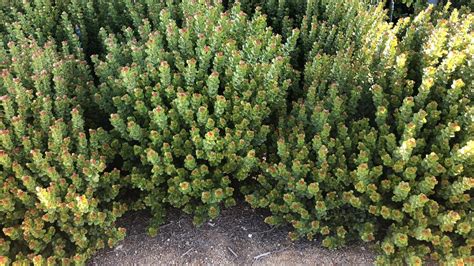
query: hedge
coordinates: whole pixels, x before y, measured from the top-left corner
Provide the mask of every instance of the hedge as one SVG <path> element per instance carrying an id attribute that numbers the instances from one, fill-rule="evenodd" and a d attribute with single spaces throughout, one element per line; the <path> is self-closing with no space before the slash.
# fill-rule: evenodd
<path id="1" fill-rule="evenodd" d="M 73 262 L 82 263 L 95 252 L 106 245 L 112 246 L 124 237 L 124 229 L 115 227 L 114 221 L 123 214 L 127 206 L 119 201 L 117 197 L 122 186 L 120 169 L 107 169 L 108 165 L 116 152 L 111 145 L 111 136 L 102 128 L 86 129 L 81 105 L 86 106 L 90 97 L 88 90 L 92 84 L 86 62 L 74 57 L 65 46 L 61 47 L 51 41 L 39 46 L 36 40 L 27 38 L 8 43 L 1 72 L 2 80 L 0 84 L 1 97 L 0 146 L 0 176 L 2 183 L 0 190 L 0 220 L 2 231 L 0 235 L 0 260 L 2 265 L 10 262 L 21 263 L 32 261 L 40 264 L 46 261 L 51 264 Z"/>
<path id="2" fill-rule="evenodd" d="M 114 245 L 125 236 L 125 230 L 115 225 L 117 219 L 129 210 L 146 209 L 153 214 L 148 233 L 156 235 L 169 207 L 178 208 L 193 216 L 196 226 L 218 216 L 222 208 L 234 205 L 241 196 L 253 207 L 268 210 L 270 214 L 264 221 L 272 225 L 291 224 L 290 238 L 321 239 L 324 247 L 337 248 L 357 239 L 372 243 L 380 250 L 376 264 L 419 264 L 431 260 L 447 264 L 472 264 L 473 230 L 472 198 L 474 159 L 474 70 L 474 17 L 468 4 L 459 3 L 424 7 L 417 1 L 413 14 L 390 21 L 390 13 L 380 1 L 294 0 L 279 1 L 159 0 L 74 0 L 60 1 L 0 1 L 0 69 L 0 180 L 0 264 L 84 264 L 98 249 Z"/>
<path id="3" fill-rule="evenodd" d="M 280 137 L 274 149 L 278 156 L 262 162 L 258 183 L 244 188 L 247 195 L 246 199 L 253 207 L 268 208 L 273 212 L 265 221 L 271 224 L 291 223 L 295 230 L 289 237 L 305 236 L 312 239 L 316 233 L 324 236 L 322 244 L 328 247 L 337 247 L 356 237 L 368 242 L 380 239 L 382 251 L 377 263 L 418 264 L 427 256 L 434 260 L 462 263 L 464 258 L 470 258 L 472 246 L 472 204 L 469 192 L 473 186 L 472 171 L 473 139 L 472 128 L 473 69 L 472 38 L 473 14 L 460 16 L 455 10 L 448 17 L 432 18 L 440 15 L 428 9 L 411 20 L 404 19 L 388 35 L 386 30 L 389 25 L 382 21 L 369 21 L 375 10 L 359 11 L 353 18 L 349 11 L 355 7 L 348 4 L 346 10 L 327 9 L 325 14 L 336 24 L 317 28 L 319 37 L 326 27 L 333 29 L 333 38 L 325 39 L 313 48 L 305 68 L 305 95 L 295 103 L 289 118 L 280 123 Z M 359 27 L 363 33 L 354 35 L 339 29 L 346 19 Z M 340 45 L 347 48 L 347 53 L 340 53 Z"/>
<path id="4" fill-rule="evenodd" d="M 97 102 L 110 116 L 111 125 L 124 144 L 121 151 L 125 169 L 131 172 L 132 186 L 145 192 L 143 200 L 157 215 L 157 223 L 162 215 L 161 200 L 194 215 L 194 223 L 199 224 L 209 218 L 215 218 L 220 211 L 220 205 L 230 206 L 235 205 L 233 181 L 244 181 L 256 167 L 257 159 L 264 153 L 267 136 L 272 129 L 271 119 L 286 112 L 286 91 L 295 79 L 289 56 L 296 42 L 298 31 L 285 43 L 266 26 L 264 17 L 257 13 L 250 20 L 240 10 L 239 4 L 223 14 L 221 6 L 211 6 L 204 3 L 183 5 L 183 19 L 180 24 L 166 9 L 161 12 L 159 23 L 153 24 L 146 20 L 138 30 L 139 35 L 136 39 L 130 27 L 124 30 L 122 38 L 118 38 L 112 34 L 106 36 L 104 42 L 107 52 L 102 60 L 94 56 L 95 71 L 100 81 L 99 90 L 94 96 Z M 121 45 L 118 40 L 124 39 Z"/>

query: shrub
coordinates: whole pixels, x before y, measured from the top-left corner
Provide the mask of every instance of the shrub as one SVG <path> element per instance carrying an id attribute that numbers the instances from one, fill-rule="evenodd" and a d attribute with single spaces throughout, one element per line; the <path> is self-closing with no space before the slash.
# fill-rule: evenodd
<path id="1" fill-rule="evenodd" d="M 306 20 L 306 23 L 315 19 L 319 22 L 325 22 L 329 23 L 333 26 L 338 26 L 334 21 L 328 20 L 327 18 L 331 13 L 333 18 L 340 19 L 344 17 L 342 16 L 337 17 L 334 15 L 341 11 L 354 12 L 358 9 L 347 9 L 347 5 L 354 7 L 363 5 L 367 7 L 371 5 L 376 6 L 386 1 L 378 0 L 337 1 L 323 0 L 243 0 L 240 1 L 230 0 L 229 3 L 235 3 L 240 2 L 244 11 L 249 14 L 254 14 L 252 13 L 258 10 L 268 16 L 269 23 L 273 28 L 273 30 L 285 36 L 295 28 L 303 28 Z M 385 18 L 383 16 L 379 18 Z"/>
<path id="2" fill-rule="evenodd" d="M 268 20 L 268 24 L 272 27 L 274 31 L 283 35 L 283 37 L 290 36 L 292 31 L 295 27 L 299 27 L 307 9 L 307 5 L 315 1 L 287 0 L 240 0 L 242 1 L 229 0 L 229 6 L 236 3 L 240 3 L 244 11 L 248 14 L 253 14 L 256 10 L 265 14 Z"/>
<path id="3" fill-rule="evenodd" d="M 110 1 L 88 0 L 65 0 L 57 1 L 45 0 L 25 1 L 3 0 L 0 4 L 0 19 L 3 23 L 0 27 L 0 31 L 5 43 L 9 41 L 16 41 L 20 33 L 25 36 L 33 36 L 41 45 L 53 37 L 57 42 L 67 40 L 74 48 L 80 47 L 87 56 L 103 52 L 99 36 L 99 31 L 102 27 L 111 32 L 119 32 L 124 27 L 134 26 L 136 28 L 140 25 L 143 18 L 149 18 L 154 22 L 162 8 L 167 7 L 171 9 L 178 5 L 171 1 L 141 0 L 120 0 Z"/>
<path id="4" fill-rule="evenodd" d="M 407 19 L 399 24 L 399 45 L 394 42 L 386 57 L 391 68 L 383 70 L 379 67 L 375 72 L 378 77 L 371 91 L 375 113 L 373 133 L 377 135 L 375 145 L 370 148 L 360 147 L 359 152 L 365 150 L 373 156 L 373 167 L 382 167 L 383 174 L 375 184 L 381 197 L 379 201 L 373 201 L 364 208 L 377 217 L 376 223 L 389 225 L 382 247 L 385 255 L 378 261 L 383 264 L 387 259 L 398 261 L 405 259 L 407 263 L 416 263 L 426 256 L 449 263 L 463 261 L 471 256 L 472 242 L 472 206 L 469 192 L 474 185 L 472 176 L 473 162 L 473 108 L 471 100 L 473 96 L 473 36 L 474 17 L 471 13 L 460 16 L 456 10 L 447 15 L 436 20 L 431 18 L 431 9 L 422 12 L 409 23 Z M 368 203 L 373 191 L 357 189 L 371 180 L 358 180 L 355 188 Z"/>
<path id="5" fill-rule="evenodd" d="M 323 245 L 334 248 L 342 245 L 362 230 L 371 241 L 375 237 L 363 226 L 367 216 L 364 212 L 353 208 L 349 203 L 342 200 L 342 195 L 353 187 L 350 173 L 357 143 L 354 137 L 362 127 L 352 128 L 348 124 L 360 118 L 359 102 L 363 96 L 363 86 L 369 87 L 368 77 L 372 50 L 369 44 L 386 41 L 384 29 L 388 31 L 390 26 L 383 24 L 383 10 L 379 7 L 370 7 L 359 1 L 342 2 L 330 0 L 322 0 L 308 4 L 306 14 L 310 14 L 303 19 L 301 30 L 301 43 L 304 58 L 308 58 L 304 71 L 304 87 L 297 93 L 303 97 L 293 103 L 293 107 L 288 117 L 280 122 L 278 140 L 271 149 L 270 156 L 261 162 L 261 173 L 257 179 L 258 183 L 248 185 L 242 188 L 248 202 L 254 207 L 271 209 L 272 215 L 264 220 L 271 225 L 291 223 L 296 230 L 289 235 L 293 239 L 302 236 L 312 239 L 319 234 L 324 236 Z"/>
<path id="6" fill-rule="evenodd" d="M 93 85 L 89 75 L 89 70 L 85 61 L 76 59 L 68 50 L 66 45 L 59 47 L 51 40 L 41 47 L 34 39 L 20 39 L 16 42 L 10 42 L 7 49 L 1 49 L 2 61 L 0 65 L 1 76 L 0 87 L 0 178 L 2 185 L 0 189 L 0 259 L 2 265 L 13 262 L 23 264 L 32 261 L 37 264 L 50 263 L 84 263 L 87 258 L 106 244 L 111 246 L 124 237 L 124 230 L 114 226 L 114 222 L 126 210 L 126 206 L 116 199 L 121 187 L 120 170 L 107 168 L 107 164 L 115 154 L 114 148 L 109 145 L 112 141 L 107 132 L 100 128 L 85 130 L 81 104 L 86 105 L 90 96 L 88 91 Z"/>
<path id="7" fill-rule="evenodd" d="M 305 70 L 305 95 L 295 104 L 289 119 L 280 125 L 280 138 L 275 149 L 278 157 L 261 163 L 263 173 L 258 178 L 258 190 L 248 186 L 243 189 L 249 195 L 245 198 L 252 206 L 269 208 L 273 214 L 265 220 L 270 224 L 291 223 L 296 231 L 289 236 L 296 237 L 304 235 L 311 238 L 316 234 L 324 235 L 323 246 L 335 247 L 356 236 L 365 241 L 381 239 L 381 255 L 377 262 L 381 264 L 392 263 L 418 264 L 427 257 L 449 263 L 468 261 L 472 251 L 472 206 L 469 192 L 473 186 L 472 172 L 473 156 L 472 83 L 473 75 L 472 39 L 473 14 L 459 15 L 457 11 L 434 13 L 429 9 L 411 19 L 403 19 L 392 30 L 383 22 L 371 24 L 369 28 L 357 27 L 359 34 L 339 35 L 347 30 L 334 26 L 330 36 L 345 36 L 337 42 L 347 47 L 334 53 L 323 43 L 334 39 L 322 38 L 322 42 L 315 43 Z M 355 16 L 340 9 L 342 21 L 346 15 L 357 23 L 369 20 L 367 12 L 359 10 Z"/>
<path id="8" fill-rule="evenodd" d="M 93 8 L 93 1 L 64 0 L 66 1 L 12 1 L 6 4 L 0 4 L 0 16 L 4 22 L 0 27 L 0 32 L 5 43 L 12 41 L 16 41 L 22 38 L 32 36 L 41 45 L 53 38 L 58 42 L 68 40 L 70 45 L 75 45 L 74 48 L 82 47 L 88 50 L 90 45 L 89 40 L 91 36 L 87 33 L 97 28 L 97 11 Z"/>
<path id="9" fill-rule="evenodd" d="M 108 53 L 101 59 L 94 57 L 96 72 L 101 82 L 96 98 L 98 104 L 111 115 L 110 119 L 115 131 L 123 140 L 121 155 L 125 163 L 124 169 L 130 171 L 133 186 L 145 192 L 143 200 L 157 215 L 155 223 L 159 223 L 162 212 L 162 200 L 189 213 L 194 213 L 194 223 L 199 224 L 209 217 L 214 218 L 218 215 L 222 202 L 227 206 L 235 204 L 233 182 L 242 182 L 256 169 L 258 156 L 264 153 L 267 136 L 271 130 L 272 119 L 286 111 L 286 91 L 296 77 L 289 63 L 289 57 L 298 35 L 298 31 L 283 45 L 281 37 L 273 34 L 266 24 L 264 17 L 258 13 L 248 20 L 238 4 L 223 14 L 221 5 L 209 5 L 202 2 L 184 1 L 177 10 L 182 15 L 183 21 L 172 19 L 168 8 L 161 11 L 159 24 L 154 23 L 157 29 L 153 31 L 150 23 L 145 20 L 139 31 L 139 36 L 135 39 L 132 29 L 125 29 L 121 43 L 115 35 L 110 34 L 103 40 Z"/>
<path id="10" fill-rule="evenodd" d="M 114 223 L 127 210 L 146 208 L 154 215 L 148 232 L 155 234 L 168 206 L 177 207 L 194 216 L 194 223 L 199 224 L 218 215 L 222 207 L 236 204 L 236 190 L 240 190 L 252 207 L 269 209 L 272 214 L 264 220 L 271 225 L 292 224 L 291 238 L 322 236 L 322 244 L 332 249 L 355 239 L 379 243 L 378 264 L 419 264 L 428 259 L 450 264 L 470 264 L 474 236 L 471 192 L 474 184 L 473 39 L 474 17 L 466 1 L 458 1 L 455 6 L 466 4 L 458 10 L 441 5 L 424 9 L 424 1 L 396 1 L 414 6 L 413 10 L 394 8 L 394 24 L 388 22 L 387 1 L 349 0 L 284 0 L 200 1 L 116 0 L 14 1 L 2 0 L 0 6 L 0 115 L 0 264 L 57 264 L 84 263 L 93 253 L 107 244 L 111 246 L 124 237 L 124 230 Z M 413 12 L 410 18 L 399 18 L 401 10 Z M 88 72 L 92 62 L 95 73 Z"/>

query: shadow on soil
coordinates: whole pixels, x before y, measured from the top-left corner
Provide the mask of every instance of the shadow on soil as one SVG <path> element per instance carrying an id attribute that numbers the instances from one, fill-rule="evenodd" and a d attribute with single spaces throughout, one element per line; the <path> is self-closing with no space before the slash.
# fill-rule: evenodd
<path id="1" fill-rule="evenodd" d="M 175 210 L 169 212 L 167 222 L 161 227 L 157 237 L 150 237 L 146 231 L 149 215 L 145 212 L 137 212 L 128 214 L 120 220 L 119 225 L 127 229 L 127 237 L 115 249 L 104 249 L 89 261 L 87 265 L 135 265 L 168 264 L 218 265 L 227 264 L 250 265 L 254 264 L 289 265 L 372 265 L 375 258 L 374 254 L 369 247 L 363 244 L 354 244 L 346 248 L 335 250 L 328 250 L 322 247 L 318 240 L 312 242 L 305 240 L 290 242 L 287 236 L 290 228 L 286 227 L 273 228 L 263 222 L 265 214 L 254 210 L 243 203 L 238 206 L 224 210 L 218 218 L 199 227 L 193 226 L 191 217 Z"/>

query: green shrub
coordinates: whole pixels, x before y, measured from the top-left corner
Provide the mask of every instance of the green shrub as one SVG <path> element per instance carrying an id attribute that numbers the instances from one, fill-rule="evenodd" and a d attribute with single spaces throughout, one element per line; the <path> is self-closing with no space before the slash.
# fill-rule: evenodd
<path id="1" fill-rule="evenodd" d="M 393 18 L 396 19 L 415 14 L 415 15 L 422 11 L 430 5 L 438 7 L 442 9 L 448 3 L 453 5 L 453 7 L 464 9 L 468 12 L 474 8 L 474 2 L 469 0 L 453 0 L 455 1 L 449 0 L 393 0 Z M 391 1 L 386 1 L 386 6 L 390 9 Z"/>
<path id="2" fill-rule="evenodd" d="M 329 13 L 335 18 L 340 19 L 344 17 L 337 17 L 333 15 L 342 11 L 353 12 L 362 6 L 369 7 L 370 5 L 377 6 L 385 1 L 378 0 L 358 0 L 342 1 L 320 0 L 243 0 L 239 1 L 229 0 L 230 4 L 240 2 L 244 11 L 249 14 L 252 14 L 258 10 L 267 16 L 270 24 L 276 32 L 281 33 L 284 37 L 290 34 L 294 28 L 303 28 L 307 22 L 315 19 L 320 22 L 324 22 L 329 23 L 334 26 L 340 26 L 328 19 Z M 352 6 L 354 9 L 348 9 L 347 6 Z M 386 18 L 382 15 L 381 19 Z"/>
<path id="3" fill-rule="evenodd" d="M 369 23 L 370 27 L 357 27 L 359 34 L 344 35 L 339 22 L 332 36 L 344 36 L 336 43 L 325 37 L 315 45 L 305 69 L 305 96 L 295 103 L 290 118 L 280 125 L 280 138 L 274 151 L 278 156 L 261 162 L 262 174 L 257 178 L 258 185 L 244 187 L 244 192 L 248 193 L 247 200 L 252 206 L 269 208 L 273 214 L 265 220 L 270 224 L 291 223 L 295 229 L 290 237 L 324 235 L 323 245 L 333 247 L 341 245 L 348 239 L 358 237 L 365 241 L 381 240 L 381 254 L 377 263 L 418 264 L 427 257 L 449 263 L 467 262 L 472 252 L 472 202 L 469 192 L 473 186 L 473 109 L 471 101 L 473 97 L 473 46 L 472 42 L 473 14 L 460 16 L 455 9 L 447 18 L 442 17 L 450 12 L 433 14 L 429 8 L 413 19 L 404 19 L 393 29 L 383 22 Z M 360 11 L 349 21 L 361 22 L 370 20 L 371 12 Z M 340 10 L 340 20 L 352 14 Z M 326 49 L 339 46 L 333 43 L 343 44 L 344 49 Z M 323 46 L 329 40 L 332 45 Z"/>
<path id="4" fill-rule="evenodd" d="M 301 30 L 301 46 L 307 60 L 304 72 L 304 86 L 299 93 L 303 97 L 294 102 L 288 119 L 281 119 L 278 140 L 274 145 L 269 157 L 261 162 L 262 173 L 257 177 L 257 183 L 244 186 L 242 190 L 246 195 L 246 200 L 254 207 L 271 209 L 272 215 L 266 218 L 266 222 L 273 225 L 291 223 L 296 230 L 289 235 L 293 239 L 303 235 L 310 239 L 319 234 L 324 236 L 323 245 L 331 248 L 343 245 L 347 240 L 356 237 L 359 231 L 366 235 L 367 240 L 374 240 L 374 234 L 368 231 L 364 223 L 367 216 L 364 212 L 353 208 L 349 203 L 342 200 L 343 193 L 353 188 L 350 173 L 357 143 L 353 136 L 361 127 L 352 129 L 349 125 L 355 119 L 361 119 L 359 107 L 364 87 L 369 87 L 368 77 L 373 43 L 386 41 L 385 30 L 390 30 L 389 26 L 383 23 L 383 10 L 379 7 L 371 8 L 359 1 L 340 2 L 332 0 L 322 0 L 308 4 L 306 14 L 313 14 L 303 18 Z"/>
<path id="5" fill-rule="evenodd" d="M 371 199 L 374 191 L 358 189 L 370 182 L 381 196 L 379 201 L 373 201 L 364 208 L 377 217 L 376 223 L 389 225 L 382 246 L 384 254 L 379 260 L 381 264 L 389 260 L 400 261 L 406 258 L 406 263 L 417 263 L 426 256 L 449 263 L 459 263 L 471 256 L 473 233 L 470 228 L 472 224 L 472 203 L 469 192 L 473 187 L 474 111 L 472 101 L 474 95 L 473 86 L 474 73 L 473 40 L 474 17 L 472 13 L 460 16 L 455 9 L 447 18 L 431 19 L 430 8 L 414 18 L 411 24 L 407 19 L 399 24 L 399 45 L 394 40 L 385 58 L 389 69 L 375 68 L 376 79 L 371 91 L 376 124 L 371 131 L 377 136 L 374 146 L 358 147 L 359 152 L 365 151 L 373 156 L 371 168 L 380 167 L 384 174 L 376 182 L 360 179 L 355 185 L 362 201 Z"/>
<path id="6" fill-rule="evenodd" d="M 243 0 L 237 1 L 233 0 L 229 0 L 229 6 L 236 3 L 240 3 L 244 11 L 248 14 L 252 14 L 257 10 L 263 13 L 267 16 L 268 23 L 273 29 L 276 32 L 283 35 L 283 37 L 290 36 L 292 31 L 295 27 L 299 27 L 307 9 L 307 5 L 316 1 L 288 0 Z"/>
<path id="7" fill-rule="evenodd" d="M 153 215 L 149 232 L 155 235 L 169 205 L 194 215 L 196 225 L 217 216 L 223 206 L 235 205 L 238 190 L 252 207 L 269 209 L 272 214 L 264 220 L 271 225 L 290 224 L 295 228 L 290 237 L 322 238 L 323 246 L 334 248 L 356 239 L 376 243 L 380 250 L 379 264 L 419 264 L 429 259 L 449 264 L 470 264 L 474 236 L 471 192 L 474 185 L 474 86 L 474 17 L 466 0 L 454 3 L 459 10 L 440 5 L 426 9 L 424 1 L 401 1 L 414 6 L 413 10 L 395 8 L 394 24 L 388 22 L 390 15 L 386 1 L 352 0 L 246 0 L 238 1 L 202 0 L 116 0 L 14 1 L 2 0 L 0 4 L 0 99 L 0 264 L 82 264 L 101 247 L 111 246 L 124 237 L 124 230 L 115 226 L 115 221 L 127 210 L 147 208 Z M 411 14 L 409 18 L 399 18 L 402 10 Z"/>
<path id="8" fill-rule="evenodd" d="M 223 202 L 226 206 L 235 205 L 233 182 L 242 182 L 256 169 L 258 156 L 265 152 L 265 145 L 273 117 L 286 113 L 286 91 L 296 75 L 289 64 L 289 57 L 298 35 L 298 30 L 285 44 L 267 28 L 264 17 L 258 13 L 249 20 L 236 4 L 229 12 L 222 13 L 222 6 L 184 1 L 178 8 L 184 19 L 180 21 L 173 20 L 168 9 L 162 9 L 156 31 L 146 19 L 139 29 L 139 36 L 135 38 L 132 29 L 126 29 L 120 39 L 111 33 L 103 40 L 108 53 L 102 58 L 93 57 L 101 84 L 95 96 L 97 103 L 108 113 L 115 132 L 123 139 L 122 157 L 125 162 L 124 169 L 131 172 L 132 185 L 144 192 L 143 201 L 157 214 L 154 224 L 159 223 L 162 213 L 162 200 L 195 216 L 195 223 L 200 225 L 207 217 L 216 218 Z"/>
<path id="9" fill-rule="evenodd" d="M 9 41 L 16 41 L 19 35 L 33 36 L 41 45 L 53 37 L 58 43 L 66 39 L 74 47 L 80 47 L 88 57 L 93 54 L 102 53 L 103 48 L 100 44 L 99 32 L 100 28 L 105 28 L 111 32 L 119 32 L 124 27 L 134 26 L 136 29 L 141 23 L 143 18 L 150 18 L 154 23 L 159 14 L 160 10 L 165 7 L 173 8 L 178 5 L 172 1 L 146 0 L 116 0 L 112 1 L 94 0 L 63 0 L 59 1 L 43 0 L 27 1 L 5 0 L 0 3 L 0 21 L 4 22 L 0 26 L 0 32 L 5 43 Z"/>
<path id="10" fill-rule="evenodd" d="M 23 264 L 32 261 L 36 263 L 61 263 L 66 264 L 70 262 L 84 263 L 86 259 L 107 244 L 111 246 L 124 237 L 124 229 L 114 227 L 114 222 L 125 211 L 126 205 L 121 204 L 116 198 L 121 187 L 120 171 L 116 169 L 107 169 L 107 164 L 116 153 L 110 145 L 111 137 L 102 128 L 85 130 L 82 105 L 90 100 L 89 90 L 93 85 L 89 75 L 89 69 L 85 61 L 79 60 L 69 53 L 67 46 L 59 47 L 53 42 L 48 42 L 42 47 L 33 39 L 20 39 L 16 42 L 10 42 L 7 49 L 1 49 L 2 61 L 0 65 L 1 77 L 0 88 L 0 178 L 1 183 L 0 194 L 0 264 L 4 265 L 13 262 Z"/>
<path id="11" fill-rule="evenodd" d="M 3 22 L 0 28 L 0 33 L 5 43 L 12 41 L 17 41 L 25 37 L 34 37 L 39 44 L 43 44 L 52 38 L 58 42 L 66 40 L 76 48 L 82 47 L 88 50 L 90 45 L 88 32 L 94 31 L 98 31 L 97 11 L 94 9 L 92 1 L 67 0 L 62 1 L 39 0 L 41 1 L 12 1 L 7 4 L 0 5 L 0 16 Z"/>

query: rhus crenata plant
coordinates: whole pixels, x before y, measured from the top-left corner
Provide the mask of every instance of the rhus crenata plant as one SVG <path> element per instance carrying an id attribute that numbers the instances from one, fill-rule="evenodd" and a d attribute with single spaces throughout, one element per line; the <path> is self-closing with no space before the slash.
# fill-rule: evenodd
<path id="1" fill-rule="evenodd" d="M 323 245 L 335 248 L 349 239 L 359 238 L 365 241 L 379 241 L 381 252 L 376 263 L 419 264 L 428 259 L 448 263 L 472 263 L 473 223 L 471 191 L 474 185 L 473 175 L 474 149 L 473 126 L 473 32 L 473 14 L 459 14 L 456 9 L 448 12 L 449 4 L 441 13 L 429 8 L 412 19 L 402 19 L 394 28 L 382 21 L 358 28 L 358 34 L 343 35 L 348 30 L 334 26 L 331 36 L 338 36 L 315 41 L 305 68 L 304 96 L 294 103 L 290 117 L 280 123 L 279 140 L 273 149 L 276 155 L 261 162 L 262 173 L 257 178 L 257 183 L 243 187 L 248 202 L 254 207 L 269 208 L 273 213 L 265 220 L 271 224 L 291 223 L 295 230 L 289 235 L 293 238 L 304 236 L 311 238 L 318 234 L 323 236 Z M 350 19 L 356 22 L 369 20 L 372 12 L 361 9 Z M 327 26 L 327 22 L 313 22 L 316 31 Z M 341 22 L 352 13 L 339 10 Z M 346 48 L 333 50 L 340 43 Z M 334 46 L 324 44 L 338 40 Z"/>
<path id="2" fill-rule="evenodd" d="M 377 217 L 376 221 L 380 226 L 388 221 L 388 230 L 382 243 L 383 254 L 377 262 L 384 264 L 388 261 L 418 263 L 427 257 L 447 263 L 472 263 L 473 232 L 471 228 L 473 223 L 471 191 L 474 186 L 473 172 L 474 124 L 473 90 L 474 72 L 472 66 L 474 62 L 474 17 L 472 13 L 460 15 L 456 10 L 439 14 L 430 8 L 417 15 L 413 20 L 403 19 L 396 27 L 397 39 L 392 39 L 383 57 L 390 68 L 373 67 L 376 79 L 371 89 L 372 102 L 375 110 L 374 125 L 370 130 L 375 138 L 357 148 L 360 153 L 368 154 L 366 166 L 382 168 L 383 173 L 376 183 L 369 179 L 355 181 L 355 188 L 361 200 L 369 202 L 365 208 L 370 213 Z M 376 194 L 381 196 L 379 201 L 371 198 Z M 370 184 L 375 184 L 369 189 L 363 189 Z M 365 166 L 359 163 L 358 167 Z"/>
<path id="3" fill-rule="evenodd" d="M 366 223 L 369 216 L 364 211 L 354 208 L 349 201 L 343 200 L 345 193 L 354 188 L 350 172 L 357 144 L 354 134 L 364 135 L 363 127 L 356 125 L 352 129 L 349 125 L 366 113 L 363 109 L 363 88 L 371 86 L 367 79 L 371 58 L 365 53 L 374 53 L 369 44 L 386 41 L 384 30 L 390 30 L 389 25 L 383 23 L 384 12 L 381 7 L 371 7 L 360 1 L 341 2 L 330 0 L 308 2 L 306 14 L 302 22 L 301 35 L 301 44 L 303 55 L 307 60 L 304 71 L 304 87 L 293 93 L 301 98 L 292 103 L 292 109 L 289 115 L 280 119 L 277 141 L 270 148 L 269 156 L 261 161 L 261 172 L 256 179 L 256 183 L 243 186 L 242 190 L 251 206 L 261 208 L 268 208 L 273 214 L 264 220 L 271 225 L 291 223 L 295 230 L 289 234 L 292 240 L 302 236 L 312 239 L 319 235 L 323 236 L 323 245 L 330 248 L 339 247 L 360 234 L 366 241 L 375 240 L 374 227 Z"/>
<path id="4" fill-rule="evenodd" d="M 173 19 L 173 14 L 167 9 L 161 10 L 159 22 L 151 23 L 146 19 L 136 32 L 129 28 L 119 36 L 103 32 L 107 55 L 93 58 L 96 73 L 101 83 L 95 96 L 95 101 L 105 112 L 109 113 L 113 130 L 122 140 L 121 156 L 124 161 L 124 169 L 130 172 L 133 187 L 142 191 L 143 203 L 151 208 L 156 217 L 152 224 L 151 233 L 157 232 L 154 228 L 161 221 L 163 201 L 194 215 L 194 223 L 199 224 L 209 218 L 216 218 L 222 205 L 230 206 L 235 204 L 233 182 L 243 182 L 257 167 L 258 157 L 266 152 L 266 142 L 272 129 L 273 121 L 286 112 L 286 92 L 298 77 L 289 63 L 291 53 L 298 37 L 298 29 L 284 44 L 279 35 L 274 35 L 266 24 L 265 17 L 258 13 L 249 19 L 237 4 L 225 13 L 221 4 L 211 4 L 205 1 L 182 1 L 177 12 L 182 19 Z"/>
<path id="5" fill-rule="evenodd" d="M 176 207 L 193 216 L 196 225 L 218 216 L 222 207 L 235 205 L 239 192 L 252 207 L 271 211 L 265 221 L 272 225 L 291 224 L 290 238 L 322 239 L 323 247 L 339 247 L 354 239 L 374 243 L 379 251 L 378 264 L 420 264 L 430 260 L 445 264 L 473 264 L 472 256 L 474 215 L 471 195 L 474 184 L 474 67 L 474 18 L 467 1 L 458 1 L 453 9 L 449 4 L 428 5 L 426 1 L 395 1 L 393 14 L 388 8 L 391 1 L 367 0 L 251 0 L 231 1 L 209 0 L 66 0 L 0 1 L 0 59 L 0 265 L 49 264 L 84 264 L 98 249 L 116 244 L 126 233 L 114 223 L 128 210 L 148 209 L 153 215 L 148 232 L 156 234 L 169 206 Z M 411 17 L 401 18 L 399 10 L 409 12 Z M 414 6 L 413 10 L 405 9 L 400 2 Z"/>
<path id="6" fill-rule="evenodd" d="M 1 74 L 0 89 L 0 198 L 0 264 L 27 264 L 32 262 L 39 265 L 50 264 L 82 264 L 99 249 L 107 245 L 112 246 L 124 237 L 124 229 L 115 227 L 115 220 L 123 214 L 127 207 L 116 198 L 122 186 L 120 170 L 107 168 L 116 153 L 112 145 L 113 141 L 107 132 L 101 128 L 86 130 L 83 115 L 83 106 L 89 106 L 89 91 L 93 86 L 87 64 L 71 54 L 66 43 L 59 46 L 51 40 L 40 46 L 35 39 L 26 38 L 8 43 L 5 50 L 2 44 L 0 70 Z"/>
<path id="7" fill-rule="evenodd" d="M 165 1 L 147 0 L 117 0 L 113 1 L 93 0 L 63 0 L 59 1 L 43 0 L 28 1 L 2 0 L 0 4 L 0 35 L 4 42 L 16 41 L 19 35 L 33 36 L 39 44 L 43 44 L 52 38 L 58 42 L 68 40 L 68 45 L 74 48 L 75 53 L 78 47 L 86 56 L 104 52 L 99 37 L 99 28 L 104 28 L 111 32 L 120 32 L 123 27 L 138 27 L 144 18 L 148 18 L 152 21 L 159 17 L 160 10 L 167 6 L 170 10 L 176 9 L 180 1 L 169 0 Z"/>

